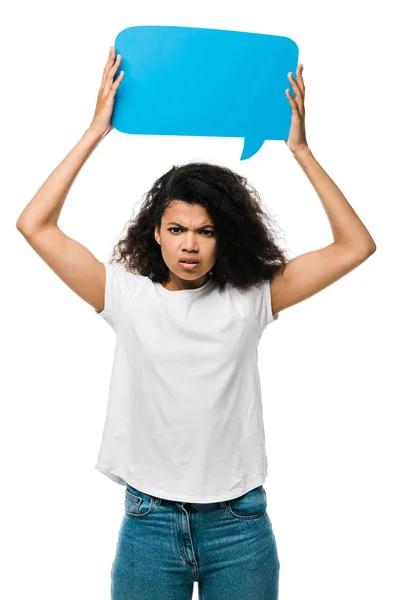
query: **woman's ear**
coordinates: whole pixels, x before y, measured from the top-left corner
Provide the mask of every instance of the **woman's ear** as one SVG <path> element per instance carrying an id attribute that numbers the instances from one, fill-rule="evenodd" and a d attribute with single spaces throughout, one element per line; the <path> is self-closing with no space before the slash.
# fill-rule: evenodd
<path id="1" fill-rule="evenodd" d="M 160 244 L 160 240 L 159 229 L 158 227 L 155 227 L 154 232 L 154 237 L 156 240 L 158 244 Z"/>

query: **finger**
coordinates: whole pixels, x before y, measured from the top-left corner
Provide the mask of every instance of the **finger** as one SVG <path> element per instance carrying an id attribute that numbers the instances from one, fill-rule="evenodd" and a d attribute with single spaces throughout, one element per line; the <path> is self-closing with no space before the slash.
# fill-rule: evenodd
<path id="1" fill-rule="evenodd" d="M 116 90 L 120 84 L 124 76 L 124 71 L 121 71 L 118 77 L 108 89 L 107 92 L 105 89 L 104 91 L 105 97 L 106 95 L 108 99 L 108 96 L 111 92 L 111 96 L 113 96 Z"/>
<path id="2" fill-rule="evenodd" d="M 118 55 L 116 60 L 115 63 L 111 69 L 109 73 L 110 77 L 113 78 L 120 65 L 122 59 L 122 55 Z"/>
<path id="3" fill-rule="evenodd" d="M 299 111 L 299 113 L 303 116 L 305 112 L 304 107 L 304 96 L 297 83 L 294 79 L 291 73 L 290 74 L 289 72 L 288 77 L 292 84 L 292 86 L 295 92 L 295 100 L 297 104 Z"/>
<path id="4" fill-rule="evenodd" d="M 288 98 L 290 104 L 293 109 L 298 112 L 298 106 L 295 100 L 292 96 L 289 89 L 286 89 L 285 91 Z"/>
<path id="5" fill-rule="evenodd" d="M 122 55 L 118 55 L 117 59 L 115 62 L 114 66 L 111 68 L 105 81 L 104 88 L 104 92 L 107 94 L 111 88 L 113 84 L 113 80 L 114 76 L 120 65 L 122 59 Z"/>
<path id="6" fill-rule="evenodd" d="M 112 86 L 112 89 L 116 89 L 119 85 L 122 80 L 124 75 L 124 71 L 121 71 L 118 77 L 115 81 Z"/>
<path id="7" fill-rule="evenodd" d="M 110 69 L 114 63 L 115 57 L 115 48 L 111 46 L 109 53 L 108 59 L 104 69 L 103 71 L 103 75 L 102 79 L 101 86 L 103 86 L 106 80 Z"/>
<path id="8" fill-rule="evenodd" d="M 303 78 L 303 68 L 304 68 L 302 64 L 299 64 L 297 68 L 297 72 L 296 77 L 298 85 L 304 97 L 305 92 L 305 88 Z"/>
<path id="9" fill-rule="evenodd" d="M 302 94 L 302 93 L 299 87 L 298 81 L 294 80 L 293 76 L 291 72 L 288 73 L 288 78 L 290 81 L 294 90 L 296 95 L 301 96 Z"/>
<path id="10" fill-rule="evenodd" d="M 108 62 L 104 70 L 103 77 L 101 85 L 101 88 L 105 87 L 107 88 L 106 93 L 108 93 L 110 86 L 109 78 L 113 78 L 115 73 L 119 67 L 122 59 L 122 55 L 118 55 L 115 61 L 115 49 L 116 48 L 112 47 L 110 57 Z"/>

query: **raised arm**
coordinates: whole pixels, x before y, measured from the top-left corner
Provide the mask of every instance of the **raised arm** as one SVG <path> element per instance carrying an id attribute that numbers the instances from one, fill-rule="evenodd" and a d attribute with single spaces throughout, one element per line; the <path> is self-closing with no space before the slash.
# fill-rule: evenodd
<path id="1" fill-rule="evenodd" d="M 99 311 L 103 310 L 104 303 L 105 273 L 104 265 L 85 247 L 62 232 L 58 226 L 59 217 L 66 198 L 74 180 L 88 158 L 99 143 L 114 127 L 110 124 L 116 90 L 123 76 L 123 71 L 114 82 L 113 77 L 121 61 L 121 57 L 115 58 L 115 51 L 113 47 L 104 70 L 94 116 L 91 124 L 80 140 L 50 175 L 19 216 L 16 226 L 34 250 L 65 283 L 83 299 Z"/>
<path id="2" fill-rule="evenodd" d="M 275 276 L 270 284 L 272 308 L 274 314 L 281 311 L 314 295 L 335 282 L 361 264 L 376 251 L 376 245 L 371 235 L 341 191 L 315 158 L 308 145 L 305 132 L 305 111 L 304 104 L 305 88 L 302 75 L 302 65 L 298 65 L 297 80 L 289 77 L 295 92 L 294 100 L 287 89 L 288 100 L 292 108 L 292 119 L 289 137 L 285 142 L 317 193 L 327 217 L 332 231 L 333 242 L 322 248 L 311 251 L 296 257 L 287 263 L 283 272 Z"/>

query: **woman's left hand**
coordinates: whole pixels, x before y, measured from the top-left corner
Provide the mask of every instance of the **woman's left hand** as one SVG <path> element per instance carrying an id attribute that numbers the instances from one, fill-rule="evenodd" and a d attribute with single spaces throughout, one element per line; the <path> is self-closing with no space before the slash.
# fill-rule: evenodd
<path id="1" fill-rule="evenodd" d="M 304 104 L 305 88 L 302 75 L 303 65 L 301 64 L 297 66 L 296 82 L 291 73 L 288 74 L 288 78 L 295 92 L 295 99 L 291 94 L 289 89 L 286 90 L 286 94 L 289 102 L 292 108 L 292 116 L 289 137 L 285 142 L 292 153 L 298 152 L 298 151 L 308 147 L 305 129 L 305 109 Z"/>

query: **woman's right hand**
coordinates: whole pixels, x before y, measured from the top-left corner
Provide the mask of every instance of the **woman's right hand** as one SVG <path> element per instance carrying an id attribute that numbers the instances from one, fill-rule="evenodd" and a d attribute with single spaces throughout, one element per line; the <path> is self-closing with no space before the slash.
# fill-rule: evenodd
<path id="1" fill-rule="evenodd" d="M 113 110 L 115 94 L 118 87 L 124 76 L 124 71 L 121 71 L 117 79 L 113 81 L 114 76 L 119 67 L 122 58 L 120 54 L 115 61 L 115 48 L 111 46 L 110 50 L 108 60 L 104 69 L 101 86 L 97 98 L 97 102 L 93 119 L 90 125 L 89 129 L 104 137 L 114 128 L 110 123 Z"/>

